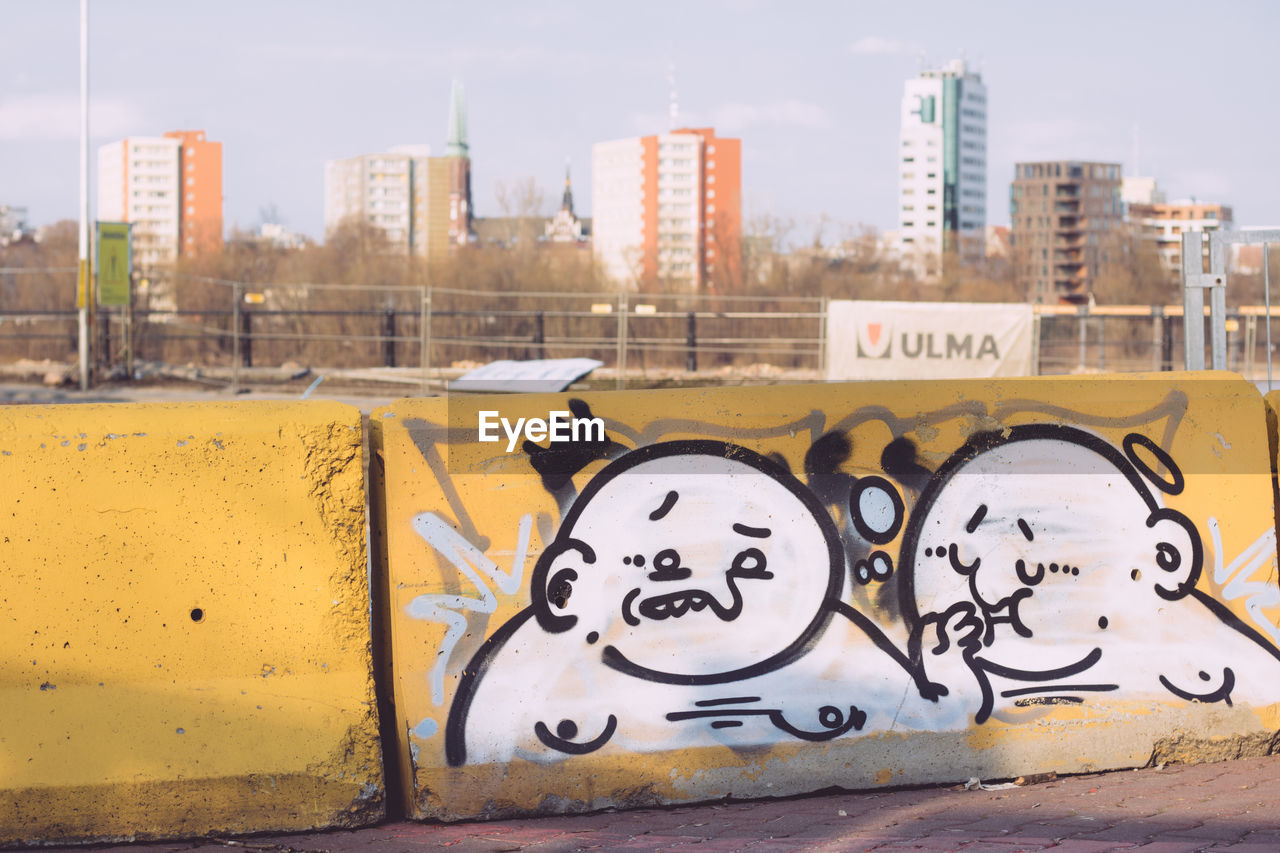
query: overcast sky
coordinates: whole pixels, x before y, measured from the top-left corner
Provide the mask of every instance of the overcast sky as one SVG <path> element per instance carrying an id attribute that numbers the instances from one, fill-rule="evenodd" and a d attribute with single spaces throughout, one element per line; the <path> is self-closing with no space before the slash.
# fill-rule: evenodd
<path id="1" fill-rule="evenodd" d="M 289 227 L 319 237 L 323 229 L 323 163 L 401 143 L 427 143 L 443 154 L 451 77 L 462 79 L 467 94 L 475 203 L 479 215 L 500 215 L 493 185 L 534 177 L 546 193 L 547 213 L 557 206 L 566 156 L 573 164 L 577 210 L 589 215 L 592 143 L 667 130 L 670 68 L 674 66 L 681 122 L 743 139 L 744 214 L 749 219 L 765 213 L 796 221 L 793 239 L 808 241 L 823 214 L 833 222 L 827 237 L 860 224 L 895 227 L 898 112 L 905 79 L 961 55 L 980 68 L 989 93 L 988 222 L 1008 224 L 1008 185 L 1016 160 L 1089 159 L 1116 162 L 1157 178 L 1171 199 L 1190 196 L 1234 205 L 1237 225 L 1280 226 L 1280 115 L 1274 98 L 1280 74 L 1280 2 L 986 2 L 768 2 L 761 0 L 498 3 L 290 0 L 222 0 L 200 4 L 166 0 L 90 0 L 91 145 L 176 129 L 203 129 L 223 144 L 226 226 L 254 227 L 271 204 Z M 34 225 L 75 217 L 78 191 L 79 4 L 73 0 L 0 0 L 0 204 L 25 205 Z"/>

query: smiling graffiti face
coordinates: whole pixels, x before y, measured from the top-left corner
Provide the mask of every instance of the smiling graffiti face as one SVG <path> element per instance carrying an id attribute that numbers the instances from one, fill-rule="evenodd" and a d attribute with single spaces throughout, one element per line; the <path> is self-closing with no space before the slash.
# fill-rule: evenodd
<path id="1" fill-rule="evenodd" d="M 1053 671 L 1084 672 L 1101 659 L 1115 639 L 1147 621 L 1163 600 L 1183 596 L 1198 569 L 1198 541 L 1184 516 L 1161 507 L 1122 456 L 1081 431 L 1060 432 L 1001 443 L 949 467 L 923 495 L 907 531 L 905 579 L 916 614 L 942 613 L 958 603 L 971 602 L 981 623 L 979 656 L 992 665 L 1028 676 Z"/>
<path id="2" fill-rule="evenodd" d="M 825 602 L 833 595 L 843 566 L 830 519 L 801 483 L 755 454 L 714 442 L 677 442 L 644 448 L 620 459 L 595 478 L 579 498 L 543 562 L 546 603 L 540 616 L 546 628 L 577 631 L 613 667 L 658 680 L 694 683 L 719 681 L 722 676 L 772 668 L 798 651 L 826 615 Z"/>

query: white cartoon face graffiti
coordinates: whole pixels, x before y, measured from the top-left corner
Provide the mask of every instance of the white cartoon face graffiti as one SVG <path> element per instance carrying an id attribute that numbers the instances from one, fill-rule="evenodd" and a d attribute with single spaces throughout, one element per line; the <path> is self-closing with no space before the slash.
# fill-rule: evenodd
<path id="1" fill-rule="evenodd" d="M 545 627 L 581 633 L 585 645 L 598 647 L 606 664 L 637 676 L 676 683 L 711 683 L 763 671 L 812 633 L 839 578 L 832 536 L 821 524 L 811 501 L 781 476 L 740 459 L 700 452 L 667 453 L 645 458 L 610 477 L 597 477 L 583 494 L 539 568 L 546 600 L 539 613 Z"/>
<path id="2" fill-rule="evenodd" d="M 996 447 L 957 467 L 918 525 L 912 570 L 917 606 L 921 612 L 944 612 L 960 602 L 972 602 L 977 608 L 983 659 L 996 666 L 1029 673 L 1082 672 L 1098 660 L 1108 642 L 1107 632 L 1125 634 L 1127 622 L 1147 622 L 1162 599 L 1157 593 L 1177 596 L 1193 568 L 1191 534 L 1173 518 L 1161 516 L 1110 461 L 1087 447 L 1051 439 L 1032 439 Z"/>
<path id="3" fill-rule="evenodd" d="M 974 437 L 941 467 L 922 494 L 905 533 L 899 593 L 912 633 L 912 660 L 930 670 L 947 671 L 948 688 L 958 652 L 983 693 L 974 721 L 984 723 L 1000 700 L 1016 705 L 1083 701 L 1085 696 L 1111 693 L 1231 704 L 1235 695 L 1254 702 L 1280 660 L 1277 650 L 1209 595 L 1195 588 L 1204 560 L 1198 529 L 1183 513 L 1164 506 L 1157 492 L 1180 495 L 1186 480 L 1168 453 L 1140 433 L 1125 436 L 1122 451 L 1092 434 L 1066 425 L 1036 424 Z"/>

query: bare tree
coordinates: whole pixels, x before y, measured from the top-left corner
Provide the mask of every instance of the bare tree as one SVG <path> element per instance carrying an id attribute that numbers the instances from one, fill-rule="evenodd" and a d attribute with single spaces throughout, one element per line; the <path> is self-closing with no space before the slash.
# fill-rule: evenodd
<path id="1" fill-rule="evenodd" d="M 525 177 L 509 182 L 497 179 L 494 183 L 494 195 L 503 218 L 506 245 L 524 249 L 532 249 L 540 238 L 541 221 L 546 205 L 546 196 L 533 177 Z"/>

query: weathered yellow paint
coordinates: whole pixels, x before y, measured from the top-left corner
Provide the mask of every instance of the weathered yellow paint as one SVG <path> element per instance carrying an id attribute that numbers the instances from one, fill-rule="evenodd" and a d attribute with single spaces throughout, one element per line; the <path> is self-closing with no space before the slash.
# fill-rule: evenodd
<path id="1" fill-rule="evenodd" d="M 900 569 L 920 491 L 967 441 L 986 431 L 1010 440 L 1031 424 L 1066 424 L 1110 447 L 1121 461 L 1127 435 L 1144 436 L 1136 452 L 1151 471 L 1143 480 L 1163 514 L 1184 519 L 1204 548 L 1195 593 L 1223 608 L 1215 627 L 1236 620 L 1258 638 L 1277 621 L 1271 457 L 1262 398 L 1249 383 L 1224 372 L 1146 376 L 848 384 L 400 401 L 373 414 L 371 440 L 380 460 L 372 487 L 382 505 L 382 536 L 374 557 L 388 575 L 387 608 L 400 772 L 410 815 L 452 819 L 799 793 L 833 785 L 856 788 L 1143 765 L 1153 755 L 1218 754 L 1203 743 L 1180 752 L 1171 745 L 1208 737 L 1241 750 L 1260 749 L 1276 731 L 1280 683 L 1248 676 L 1276 661 L 1273 645 L 1243 639 L 1245 630 L 1222 626 L 1224 637 L 1188 638 L 1175 602 L 1154 604 L 1143 625 L 1124 627 L 1123 600 L 1110 615 L 1112 635 L 1150 637 L 1151 649 L 1130 652 L 1157 668 L 1160 652 L 1235 643 L 1260 660 L 1243 661 L 1233 703 L 1130 694 L 1122 687 L 1071 704 L 1005 704 L 979 725 L 971 713 L 929 721 L 930 710 L 879 709 L 888 723 L 816 743 L 779 735 L 770 742 L 734 743 L 735 729 L 665 735 L 661 719 L 618 722 L 617 734 L 589 754 L 565 755 L 522 733 L 508 760 L 449 760 L 443 738 L 465 668 L 475 684 L 491 684 L 498 655 L 532 654 L 507 667 L 508 690 L 483 694 L 463 716 L 521 719 L 524 709 L 567 690 L 602 701 L 620 717 L 669 695 L 682 704 L 665 708 L 720 707 L 704 693 L 619 675 L 595 664 L 595 639 L 575 637 L 561 659 L 512 640 L 536 622 L 521 615 L 535 597 L 530 575 L 583 492 L 607 464 L 600 454 L 574 475 L 560 506 L 522 451 L 477 441 L 479 411 L 497 411 L 512 422 L 565 409 L 574 396 L 604 420 L 615 458 L 636 448 L 682 440 L 717 440 L 778 459 L 814 491 L 854 478 L 886 477 L 904 504 L 905 522 L 879 547 Z M 848 562 L 840 602 L 866 617 L 896 649 L 907 649 L 910 632 L 887 580 L 853 583 Z M 1118 516 L 1115 529 L 1078 535 L 1086 547 L 1108 537 L 1118 544 L 1175 526 L 1152 515 L 1151 525 Z M 849 443 L 823 481 L 810 451 L 816 441 L 834 431 Z M 1170 476 L 1146 445 L 1168 454 L 1185 477 L 1185 487 L 1166 495 L 1153 480 Z M 1160 583 L 1155 557 L 1191 564 L 1191 545 L 1152 552 L 1143 591 Z M 869 550 L 837 503 L 827 506 L 847 548 Z M 911 466 L 886 466 L 884 454 L 896 439 L 913 445 Z M 581 744 L 603 729 L 599 720 L 573 729 L 563 740 Z M 1111 499 L 1105 491 L 1091 500 L 1071 499 L 1094 518 Z M 476 749 L 479 755 L 502 754 L 503 731 Z M 1010 489 L 1020 489 L 1036 475 L 1012 470 Z M 961 703 L 966 686 L 948 675 L 952 700 Z M 922 567 L 926 533 L 920 533 L 913 565 Z M 536 716 L 554 735 L 560 715 Z M 728 677 L 718 695 L 743 697 Z M 523 532 L 529 537 L 524 561 L 518 560 Z M 1211 612 L 1185 595 L 1178 603 Z"/>
<path id="2" fill-rule="evenodd" d="M 12 407 L 0 409 L 0 479 L 5 485 L 0 533 L 0 842 L 21 843 L 164 837 L 359 825 L 380 819 L 385 809 L 370 654 L 361 425 L 357 409 L 332 403 L 244 403 L 221 404 Z"/>

